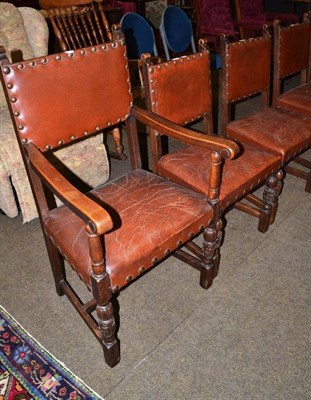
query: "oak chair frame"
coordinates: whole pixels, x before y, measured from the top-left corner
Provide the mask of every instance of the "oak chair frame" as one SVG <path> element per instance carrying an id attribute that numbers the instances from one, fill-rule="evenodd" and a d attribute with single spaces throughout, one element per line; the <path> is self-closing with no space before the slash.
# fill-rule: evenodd
<path id="1" fill-rule="evenodd" d="M 60 67 L 52 69 L 53 74 L 50 78 L 56 83 L 56 77 L 62 77 L 57 90 L 68 90 L 70 83 L 59 70 L 64 64 L 68 75 L 68 66 L 76 56 L 79 60 L 92 57 L 106 57 L 99 54 L 116 51 L 123 53 L 124 68 L 122 74 L 127 74 L 124 39 L 104 45 L 75 51 L 68 54 L 62 53 L 11 65 L 5 55 L 4 49 L 0 48 L 1 79 L 10 110 L 13 123 L 37 206 L 58 295 L 66 295 L 103 348 L 106 362 L 112 367 L 118 363 L 120 358 L 119 342 L 116 336 L 116 325 L 112 302 L 122 288 L 132 281 L 134 277 L 128 276 L 122 286 L 110 284 L 110 272 L 106 268 L 105 248 L 103 242 L 106 233 L 110 232 L 113 227 L 113 222 L 109 210 L 81 192 L 68 181 L 45 157 L 45 153 L 66 143 L 75 142 L 79 137 L 70 135 L 71 126 L 63 139 L 59 140 L 58 133 L 51 131 L 48 135 L 40 136 L 32 127 L 33 119 L 25 120 L 26 127 L 21 125 L 20 117 L 24 118 L 22 106 L 27 104 L 27 109 L 40 111 L 40 104 L 26 101 L 27 83 L 20 78 L 23 73 L 34 78 L 37 71 L 41 82 L 48 87 L 50 80 L 42 80 L 45 76 L 40 71 L 56 64 Z M 91 131 L 82 131 L 84 137 L 124 121 L 128 132 L 132 170 L 136 170 L 141 168 L 136 122 L 139 121 L 152 129 L 180 139 L 189 144 L 194 144 L 212 150 L 212 170 L 210 182 L 210 191 L 211 205 L 216 204 L 220 186 L 221 160 L 235 157 L 239 151 L 238 146 L 230 139 L 214 137 L 200 134 L 172 123 L 150 112 L 133 106 L 130 101 L 128 112 L 124 117 L 118 118 L 117 122 L 105 122 L 106 126 L 98 126 Z M 54 238 L 46 231 L 45 219 L 56 206 L 52 195 L 56 196 L 78 219 L 84 226 L 87 238 L 91 271 L 89 278 L 92 299 L 83 303 L 67 281 L 64 262 L 68 258 L 65 250 L 57 245 Z M 214 250 L 219 239 L 215 234 L 214 224 L 220 224 L 216 208 L 208 208 L 213 210 L 213 216 L 207 226 L 200 226 L 196 232 L 189 232 L 187 239 L 178 240 L 169 251 L 165 250 L 152 264 L 157 263 L 185 244 L 192 254 L 181 257 L 200 272 L 200 285 L 205 288 L 209 287 L 212 283 L 217 262 Z M 188 241 L 203 231 L 204 239 L 202 248 Z M 94 72 L 89 59 L 88 72 L 93 85 L 97 81 L 94 73 L 103 62 L 97 63 Z M 95 310 L 97 314 L 98 322 L 91 315 Z M 14 76 L 18 76 L 17 92 L 16 90 Z M 137 277 L 145 271 L 141 267 L 137 273 Z M 59 97 L 55 93 L 53 101 L 57 102 Z M 127 96 L 129 96 L 129 82 L 127 82 Z M 40 97 L 45 89 L 40 86 Z M 72 77 L 75 73 L 75 69 L 70 72 Z M 84 118 L 78 124 L 85 124 Z M 52 125 L 58 122 L 53 119 Z M 85 126 L 78 126 L 85 130 Z M 51 97 L 47 95 L 49 102 Z M 123 97 L 121 104 L 125 102 Z"/>
<path id="2" fill-rule="evenodd" d="M 222 131 L 225 131 L 225 127 L 232 118 L 232 116 L 235 112 L 235 104 L 244 98 L 235 99 L 232 101 L 227 101 L 227 91 L 228 85 L 226 72 L 223 69 L 222 73 L 221 84 L 221 94 L 222 121 L 221 123 Z M 259 210 L 263 208 L 263 204 L 262 200 L 252 193 L 247 195 L 243 198 L 250 203 L 246 203 L 242 201 L 235 204 L 234 207 L 239 210 L 247 213 L 256 217 L 260 217 L 260 212 Z M 251 94 L 254 95 L 260 93 L 261 99 L 261 105 L 264 107 L 270 105 L 270 85 L 263 88 L 257 92 Z M 229 62 L 226 50 L 226 46 L 230 44 L 226 38 L 222 38 L 221 45 L 222 55 L 224 68 Z M 284 173 L 283 169 L 281 169 L 276 173 L 277 181 L 276 188 L 279 196 L 282 190 L 283 185 Z M 273 224 L 276 216 L 278 205 L 274 203 L 270 217 L 270 224 Z M 269 36 L 268 26 L 265 26 L 263 30 L 265 36 Z M 232 46 L 239 45 L 239 41 L 235 43 L 231 43 Z M 247 98 L 249 94 L 244 97 Z"/>
<path id="3" fill-rule="evenodd" d="M 267 26 L 264 26 L 262 37 L 248 39 L 233 43 L 229 43 L 225 40 L 222 41 L 222 54 L 224 67 L 222 73 L 222 129 L 226 132 L 228 123 L 233 120 L 234 106 L 239 102 L 256 95 L 260 95 L 261 101 L 261 110 L 271 110 L 276 111 L 275 118 L 283 115 L 282 111 L 278 116 L 278 111 L 275 107 L 270 106 L 271 100 L 271 74 L 272 52 L 272 43 L 270 31 Z M 267 65 L 265 62 L 265 86 L 259 87 L 257 82 L 251 75 L 247 75 L 248 84 L 244 87 L 241 93 L 241 87 L 232 89 L 229 81 L 237 81 L 237 76 L 232 77 L 235 71 L 232 67 L 229 54 L 234 47 L 239 48 L 239 46 L 245 47 L 254 44 L 259 43 L 262 41 L 270 44 L 270 49 L 266 46 Z M 302 127 L 307 126 L 300 137 L 302 141 L 295 146 L 297 146 L 295 150 L 288 149 L 289 154 L 283 159 L 280 171 L 277 176 L 279 181 L 277 186 L 280 194 L 282 189 L 282 183 L 284 175 L 284 170 L 287 166 L 287 163 L 296 159 L 298 155 L 310 147 L 310 118 L 303 122 L 300 114 L 296 112 L 292 115 L 286 114 L 295 124 L 301 123 Z M 251 143 L 261 143 L 260 135 L 257 135 L 255 140 L 251 140 L 252 132 L 249 136 Z M 235 133 L 233 129 L 229 137 L 235 137 L 240 138 L 239 134 Z M 274 210 L 270 220 L 272 224 L 275 218 L 276 210 Z M 247 199 L 256 204 L 257 199 L 251 197 Z M 256 68 L 262 70 L 262 65 L 256 64 Z M 282 150 L 275 148 L 274 151 L 281 154 Z M 246 208 L 246 205 L 238 205 L 238 207 Z M 246 133 L 242 136 L 245 141 Z M 244 56 L 240 55 L 241 59 Z M 264 85 L 262 81 L 260 84 Z"/>

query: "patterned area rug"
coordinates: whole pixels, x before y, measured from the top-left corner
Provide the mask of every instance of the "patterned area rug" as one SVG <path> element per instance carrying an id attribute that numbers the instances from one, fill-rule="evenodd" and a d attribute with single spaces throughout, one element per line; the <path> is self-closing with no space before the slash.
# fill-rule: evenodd
<path id="1" fill-rule="evenodd" d="M 33 338 L 21 327 L 21 325 L 0 306 L 0 400 L 48 399 L 55 400 L 63 400 L 104 399 L 88 388 L 85 384 L 58 361 Z"/>

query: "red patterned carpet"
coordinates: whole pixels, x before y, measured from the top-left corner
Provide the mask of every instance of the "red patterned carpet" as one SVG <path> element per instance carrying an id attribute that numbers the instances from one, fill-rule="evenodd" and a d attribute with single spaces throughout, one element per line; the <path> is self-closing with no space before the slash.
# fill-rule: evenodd
<path id="1" fill-rule="evenodd" d="M 86 386 L 80 379 L 75 376 L 46 350 L 22 328 L 15 319 L 11 316 L 0 306 L 0 400 L 48 399 L 55 400 L 66 399 L 74 400 L 103 399 Z"/>

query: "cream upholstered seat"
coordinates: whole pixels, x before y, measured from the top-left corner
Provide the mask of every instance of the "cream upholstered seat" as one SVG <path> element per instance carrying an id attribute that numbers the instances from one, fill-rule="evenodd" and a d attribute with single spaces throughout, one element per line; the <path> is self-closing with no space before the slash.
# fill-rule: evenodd
<path id="1" fill-rule="evenodd" d="M 0 84 L 0 209 L 8 216 L 14 218 L 21 211 L 24 222 L 28 222 L 37 217 L 37 212 L 25 169 L 7 106 L 6 100 Z M 48 50 L 48 27 L 44 18 L 37 10 L 27 7 L 18 8 L 8 3 L 0 3 L 0 45 L 5 47 L 9 58 L 13 50 L 21 50 L 23 59 L 46 56 Z M 106 182 L 109 177 L 109 166 L 102 135 L 98 135 L 77 143 L 69 148 L 63 148 L 55 152 L 55 156 L 70 170 L 88 185 L 92 187 Z"/>

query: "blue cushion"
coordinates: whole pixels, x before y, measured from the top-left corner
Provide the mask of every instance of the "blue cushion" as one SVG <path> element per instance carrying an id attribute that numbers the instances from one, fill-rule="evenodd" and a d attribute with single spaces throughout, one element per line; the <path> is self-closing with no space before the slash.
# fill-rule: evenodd
<path id="1" fill-rule="evenodd" d="M 162 26 L 165 32 L 166 40 L 168 46 L 173 52 L 178 53 L 185 51 L 189 46 L 191 42 L 191 38 L 193 33 L 192 28 L 191 22 L 187 15 L 181 8 L 174 6 L 168 6 L 163 13 Z"/>
<path id="2" fill-rule="evenodd" d="M 121 29 L 125 36 L 128 58 L 131 59 L 139 59 L 142 53 L 147 53 L 154 54 L 154 42 L 155 44 L 154 35 L 152 29 L 148 22 L 140 15 L 136 13 L 127 13 L 122 17 L 121 22 Z"/>

